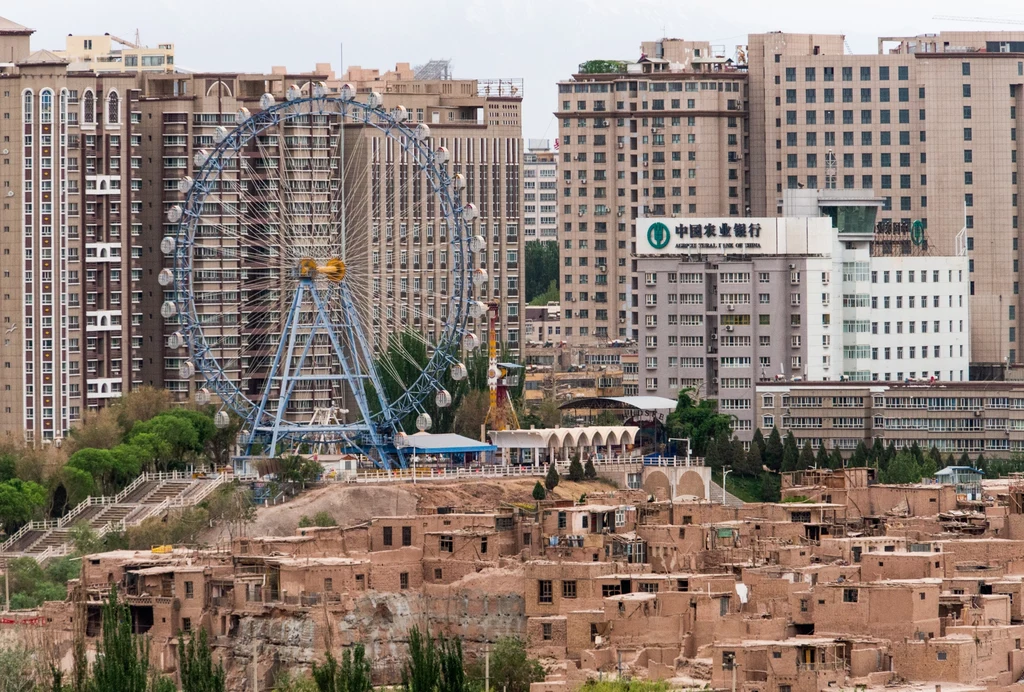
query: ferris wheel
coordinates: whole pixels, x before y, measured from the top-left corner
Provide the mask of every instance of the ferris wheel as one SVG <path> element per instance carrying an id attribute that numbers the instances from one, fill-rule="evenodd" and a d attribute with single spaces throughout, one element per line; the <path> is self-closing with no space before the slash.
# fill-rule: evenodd
<path id="1" fill-rule="evenodd" d="M 473 326 L 487 314 L 487 305 L 474 296 L 487 291 L 487 270 L 473 267 L 483 259 L 487 241 L 473 231 L 478 209 L 459 200 L 467 182 L 462 174 L 449 172 L 449 151 L 433 141 L 428 124 L 412 124 L 405 107 L 383 110 L 381 95 L 372 92 L 361 102 L 350 84 L 330 95 L 322 83 L 290 86 L 284 103 L 265 93 L 255 114 L 241 107 L 231 123 L 216 125 L 194 151 L 194 174 L 177 182 L 182 200 L 166 213 L 171 230 L 160 243 L 169 265 L 159 273 L 159 283 L 169 291 L 160 313 L 176 327 L 167 347 L 182 354 L 178 370 L 180 381 L 202 380 L 194 395 L 197 404 L 221 401 L 215 424 L 227 428 L 231 411 L 240 418 L 242 454 L 272 456 L 282 450 L 328 444 L 367 455 L 380 465 L 404 465 L 404 421 L 414 416 L 420 430 L 431 427 L 427 406 L 450 407 L 454 383 L 468 377 L 459 353 L 480 347 Z"/>

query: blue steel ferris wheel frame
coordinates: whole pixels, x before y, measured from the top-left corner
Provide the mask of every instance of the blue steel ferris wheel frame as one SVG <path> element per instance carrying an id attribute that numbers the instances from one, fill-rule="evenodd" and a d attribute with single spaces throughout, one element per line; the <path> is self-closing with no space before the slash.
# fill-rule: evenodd
<path id="1" fill-rule="evenodd" d="M 351 97 L 318 93 L 312 96 L 288 95 L 296 97 L 268 107 L 252 115 L 240 108 L 235 129 L 221 134 L 196 173 L 180 207 L 181 214 L 174 237 L 173 287 L 177 321 L 192 364 L 212 392 L 242 420 L 242 437 L 248 448 L 258 441 L 259 431 L 275 425 L 284 427 L 273 438 L 296 445 L 304 443 L 354 443 L 354 437 L 362 433 L 367 449 L 394 442 L 402 421 L 408 414 L 424 411 L 422 401 L 443 389 L 441 382 L 444 369 L 459 363 L 456 355 L 467 330 L 471 286 L 470 273 L 475 254 L 471 248 L 473 226 L 464 218 L 465 210 L 443 159 L 436 150 L 430 148 L 431 137 L 422 135 L 380 106 L 360 102 Z M 193 288 L 193 252 L 205 202 L 226 167 L 225 162 L 239 156 L 256 137 L 297 117 L 307 115 L 335 115 L 344 123 L 374 128 L 397 143 L 409 155 L 412 171 L 422 171 L 427 181 L 427 194 L 435 194 L 442 223 L 447 223 L 453 256 L 451 268 L 452 285 L 447 319 L 429 360 L 415 380 L 394 402 L 387 402 L 385 392 L 378 393 L 379 410 L 354 423 L 317 425 L 283 420 L 267 408 L 267 395 L 275 386 L 269 376 L 266 381 L 266 391 L 249 398 L 226 373 L 221 362 L 213 355 L 200 321 Z M 330 291 L 341 298 L 341 310 L 354 310 L 348 290 Z M 360 411 L 368 411 L 366 399 L 358 402 Z M 284 409 L 288 400 L 278 400 L 278 409 Z M 350 317 L 359 329 L 358 315 Z M 346 172 L 340 171 L 343 186 Z M 399 464 L 405 459 L 398 451 Z"/>

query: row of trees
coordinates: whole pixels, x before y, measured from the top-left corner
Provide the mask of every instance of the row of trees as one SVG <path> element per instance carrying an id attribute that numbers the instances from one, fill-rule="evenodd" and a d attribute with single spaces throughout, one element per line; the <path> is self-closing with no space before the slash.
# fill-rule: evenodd
<path id="1" fill-rule="evenodd" d="M 180 633 L 177 647 L 179 658 L 176 678 L 163 675 L 150 665 L 149 637 L 133 634 L 130 609 L 113 588 L 102 608 L 102 632 L 92 667 L 87 662 L 84 637 L 80 628 L 74 644 L 72 674 L 66 677 L 56 660 L 40 664 L 40 657 L 28 649 L 0 648 L 0 689 L 24 692 L 191 692 L 225 692 L 227 679 L 223 666 L 215 661 L 205 630 L 200 629 L 187 639 Z M 409 649 L 402 671 L 402 689 L 406 692 L 478 692 L 484 688 L 485 671 L 482 660 L 466 665 L 459 637 L 433 636 L 413 626 L 409 636 Z M 283 674 L 274 683 L 274 689 L 293 692 L 373 692 L 372 667 L 363 645 L 357 644 L 344 652 L 340 662 L 328 652 L 322 665 L 314 664 L 310 676 Z M 523 641 L 514 637 L 499 639 L 491 652 L 489 670 L 491 688 L 511 692 L 529 692 L 530 684 L 544 679 L 544 670 L 537 661 L 528 657 Z"/>
<path id="2" fill-rule="evenodd" d="M 9 535 L 30 520 L 61 516 L 88 496 L 115 494 L 144 471 L 181 470 L 193 465 L 223 465 L 229 462 L 238 426 L 219 429 L 213 423 L 214 408 L 201 409 L 173 407 L 167 391 L 145 388 L 127 394 L 104 409 L 87 413 L 80 425 L 75 428 L 63 448 L 36 450 L 6 443 L 0 451 L 0 528 Z"/>

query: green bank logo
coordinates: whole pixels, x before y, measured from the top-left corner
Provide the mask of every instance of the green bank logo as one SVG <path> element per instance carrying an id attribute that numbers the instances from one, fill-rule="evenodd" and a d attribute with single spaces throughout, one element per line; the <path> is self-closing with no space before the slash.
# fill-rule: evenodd
<path id="1" fill-rule="evenodd" d="M 656 222 L 649 226 L 647 234 L 647 238 L 650 245 L 655 249 L 663 249 L 670 243 L 671 234 L 669 229 L 664 223 Z"/>

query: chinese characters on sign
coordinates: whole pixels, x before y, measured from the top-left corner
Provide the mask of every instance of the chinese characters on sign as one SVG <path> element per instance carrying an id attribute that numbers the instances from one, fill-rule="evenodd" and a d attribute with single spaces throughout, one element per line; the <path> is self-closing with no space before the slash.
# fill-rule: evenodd
<path id="1" fill-rule="evenodd" d="M 733 224 L 725 223 L 718 224 L 708 223 L 704 225 L 698 224 L 690 224 L 680 223 L 675 228 L 675 233 L 678 237 L 695 239 L 708 238 L 760 238 L 761 225 L 757 223 L 737 223 Z"/>

